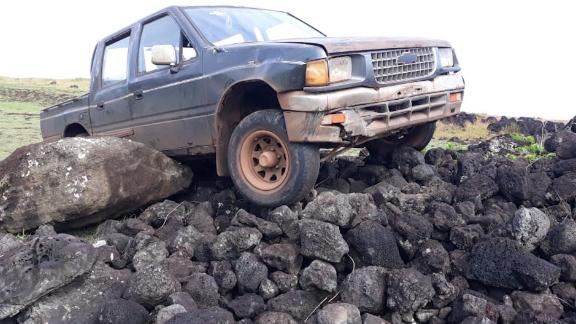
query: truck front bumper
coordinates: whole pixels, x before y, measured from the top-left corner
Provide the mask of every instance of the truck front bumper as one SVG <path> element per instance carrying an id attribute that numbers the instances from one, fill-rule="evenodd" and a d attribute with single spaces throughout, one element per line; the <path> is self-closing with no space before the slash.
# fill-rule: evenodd
<path id="1" fill-rule="evenodd" d="M 278 98 L 284 113 L 289 139 L 295 142 L 345 143 L 358 138 L 375 138 L 384 136 L 400 129 L 434 121 L 454 115 L 460 112 L 464 88 L 464 81 L 461 75 L 457 74 L 439 76 L 432 80 L 415 82 L 385 87 L 377 89 L 367 88 L 355 88 L 324 93 L 309 93 L 302 91 L 295 91 L 279 94 Z"/>

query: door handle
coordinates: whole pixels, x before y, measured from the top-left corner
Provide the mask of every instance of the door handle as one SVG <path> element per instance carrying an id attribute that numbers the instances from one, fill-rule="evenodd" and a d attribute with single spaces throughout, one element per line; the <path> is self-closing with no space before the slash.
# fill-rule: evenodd
<path id="1" fill-rule="evenodd" d="M 96 106 L 97 110 L 104 110 L 104 108 L 105 106 L 103 102 L 99 103 L 97 103 Z"/>
<path id="2" fill-rule="evenodd" d="M 143 98 L 143 91 L 141 90 L 136 90 L 138 91 L 134 91 L 133 94 L 136 100 L 139 100 Z"/>

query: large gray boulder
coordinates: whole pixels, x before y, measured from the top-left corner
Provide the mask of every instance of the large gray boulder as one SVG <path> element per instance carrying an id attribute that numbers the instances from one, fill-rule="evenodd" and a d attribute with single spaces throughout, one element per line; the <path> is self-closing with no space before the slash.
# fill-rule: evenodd
<path id="1" fill-rule="evenodd" d="M 0 259 L 0 320 L 9 317 L 13 316 L 40 298 L 70 283 L 77 278 L 89 272 L 98 258 L 98 251 L 90 245 L 68 235 L 61 234 L 53 237 L 39 237 L 31 240 L 22 245 L 5 252 Z"/>
<path id="2" fill-rule="evenodd" d="M 15 232 L 32 229 L 47 223 L 55 224 L 59 227 L 77 227 L 99 222 L 103 220 L 167 197 L 188 187 L 192 178 L 192 171 L 159 152 L 140 143 L 112 137 L 86 138 L 66 138 L 56 142 L 35 144 L 20 148 L 0 163 L 0 229 L 10 232 Z"/>

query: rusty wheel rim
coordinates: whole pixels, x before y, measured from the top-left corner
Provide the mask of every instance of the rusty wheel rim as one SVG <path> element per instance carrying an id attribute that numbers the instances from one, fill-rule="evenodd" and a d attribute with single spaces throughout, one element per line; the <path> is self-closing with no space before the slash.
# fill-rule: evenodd
<path id="1" fill-rule="evenodd" d="M 274 191 L 280 188 L 286 180 L 290 168 L 289 157 L 289 152 L 285 142 L 280 139 L 277 135 L 269 131 L 259 130 L 246 136 L 240 148 L 240 170 L 246 181 L 254 188 L 261 191 Z"/>

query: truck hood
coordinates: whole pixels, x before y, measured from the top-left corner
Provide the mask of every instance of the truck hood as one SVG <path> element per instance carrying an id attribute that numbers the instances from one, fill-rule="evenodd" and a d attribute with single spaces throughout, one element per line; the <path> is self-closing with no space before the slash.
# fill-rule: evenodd
<path id="1" fill-rule="evenodd" d="M 350 37 L 346 38 L 328 37 L 320 37 L 316 38 L 291 39 L 280 41 L 284 43 L 295 43 L 308 44 L 320 46 L 329 54 L 369 51 L 373 50 L 403 48 L 428 47 L 451 47 L 450 43 L 442 40 L 438 40 L 418 38 L 399 38 L 377 37 Z"/>

